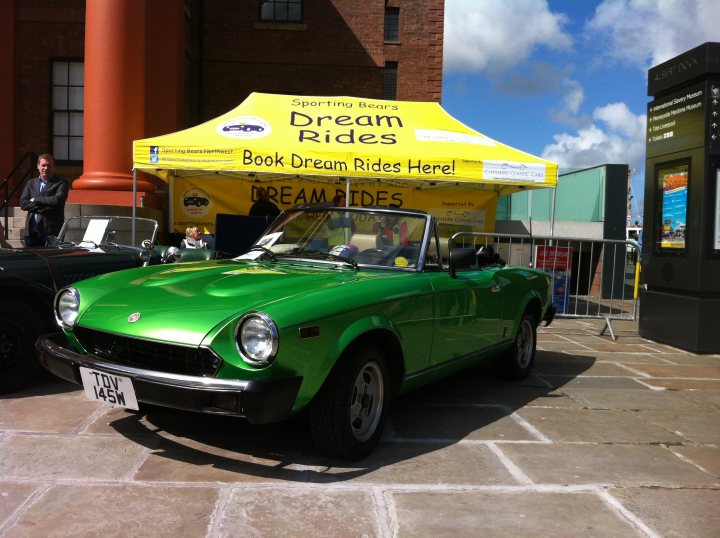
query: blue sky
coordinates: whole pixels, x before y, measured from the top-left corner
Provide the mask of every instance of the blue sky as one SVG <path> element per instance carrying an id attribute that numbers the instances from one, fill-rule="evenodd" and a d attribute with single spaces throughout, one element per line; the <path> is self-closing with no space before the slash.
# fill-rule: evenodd
<path id="1" fill-rule="evenodd" d="M 562 170 L 584 168 L 605 164 L 628 164 L 635 173 L 631 181 L 634 194 L 633 211 L 642 213 L 647 102 L 647 72 L 649 68 L 708 41 L 720 41 L 720 2 L 716 0 L 446 0 L 442 105 L 452 115 L 475 130 L 511 146 L 558 162 Z"/>

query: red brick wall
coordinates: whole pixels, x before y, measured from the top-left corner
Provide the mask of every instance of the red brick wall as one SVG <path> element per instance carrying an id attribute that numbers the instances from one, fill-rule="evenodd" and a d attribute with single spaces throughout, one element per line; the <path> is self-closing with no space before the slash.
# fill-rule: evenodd
<path id="1" fill-rule="evenodd" d="M 14 149 L 15 141 L 14 135 L 15 115 L 14 107 L 15 85 L 15 58 L 14 53 L 15 31 L 15 9 L 14 2 L 10 0 L 0 0 L 0 116 L 1 120 L 0 137 L 0 178 L 5 178 L 14 167 L 16 162 Z M 0 241 L 3 236 L 0 232 Z M 5 196 L 3 191 L 0 196 Z"/>
<path id="2" fill-rule="evenodd" d="M 384 50 L 386 61 L 398 61 L 398 100 L 423 101 L 433 101 L 440 102 L 442 90 L 442 69 L 444 18 L 444 0 L 388 0 L 388 7 L 399 7 L 400 33 L 398 43 L 385 43 Z"/>
<path id="3" fill-rule="evenodd" d="M 304 23 L 289 25 L 259 23 L 257 2 L 216 1 L 205 4 L 204 20 L 205 44 L 203 119 L 208 119 L 223 113 L 239 103 L 252 91 L 313 95 L 346 95 L 374 98 L 383 98 L 383 69 L 386 61 L 398 61 L 398 100 L 439 100 L 441 95 L 444 0 L 392 0 L 386 4 L 400 9 L 400 43 L 384 44 L 384 28 L 385 0 L 318 0 L 305 2 Z"/>
<path id="4" fill-rule="evenodd" d="M 171 72 L 185 76 L 185 83 L 165 79 L 158 89 L 148 87 L 147 103 L 172 101 L 165 112 L 177 111 L 179 129 L 216 116 L 234 107 L 253 91 L 315 95 L 346 95 L 374 98 L 383 98 L 383 69 L 386 61 L 398 61 L 398 100 L 440 100 L 442 71 L 443 0 L 306 0 L 303 23 L 291 25 L 272 25 L 259 23 L 258 0 L 180 0 L 184 18 L 175 16 L 171 20 L 184 25 L 184 58 Z M 14 3 L 14 68 L 8 54 L 0 57 L 0 68 L 15 73 L 12 109 L 15 116 L 12 138 L 13 164 L 26 152 L 43 153 L 51 147 L 50 119 L 51 63 L 53 59 L 82 59 L 84 55 L 85 2 L 81 0 L 25 0 Z M 396 44 L 384 43 L 384 13 L 386 5 L 400 8 L 400 41 Z M 83 173 L 81 168 L 59 168 L 59 173 L 70 179 Z M 153 131 L 165 129 L 156 118 L 148 122 Z M 167 18 L 163 14 L 157 7 L 148 10 L 149 15 Z M 158 63 L 158 53 L 145 59 L 149 63 Z M 164 0 L 163 5 L 172 7 L 172 0 Z M 0 170 L 1 175 L 11 170 Z"/>
<path id="5" fill-rule="evenodd" d="M 51 150 L 50 116 L 51 110 L 51 66 L 54 59 L 82 59 L 84 55 L 84 0 L 65 0 L 61 2 L 49 0 L 36 0 L 17 3 L 15 34 L 16 72 L 15 111 L 15 162 L 27 152 L 44 153 Z M 74 169 L 59 167 L 58 173 L 67 177 L 73 176 Z"/>

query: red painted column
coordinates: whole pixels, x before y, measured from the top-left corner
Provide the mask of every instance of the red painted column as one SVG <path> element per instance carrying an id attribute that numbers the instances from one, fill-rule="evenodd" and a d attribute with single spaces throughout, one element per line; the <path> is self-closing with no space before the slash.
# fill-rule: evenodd
<path id="1" fill-rule="evenodd" d="M 73 182 L 68 202 L 132 205 L 132 140 L 143 138 L 145 133 L 145 94 L 146 0 L 104 0 L 86 2 L 85 55 L 84 171 L 83 175 Z M 153 183 L 139 179 L 137 189 L 142 193 L 155 191 Z"/>

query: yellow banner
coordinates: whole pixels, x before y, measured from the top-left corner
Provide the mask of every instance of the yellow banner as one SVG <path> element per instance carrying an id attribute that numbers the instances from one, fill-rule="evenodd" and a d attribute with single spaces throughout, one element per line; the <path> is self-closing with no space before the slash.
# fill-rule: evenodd
<path id="1" fill-rule="evenodd" d="M 218 213 L 247 215 L 253 202 L 258 198 L 258 190 L 261 186 L 268 191 L 271 200 L 281 210 L 300 204 L 330 203 L 335 195 L 345 193 L 345 184 L 331 184 L 309 180 L 287 179 L 259 183 L 229 178 L 198 179 L 176 178 L 172 181 L 173 230 L 183 234 L 187 226 L 197 226 L 206 233 L 215 233 L 215 218 Z M 466 230 L 489 232 L 494 231 L 498 196 L 496 192 L 450 187 L 441 187 L 423 190 L 383 184 L 371 184 L 355 186 L 351 184 L 348 202 L 352 206 L 396 206 L 401 208 L 425 210 L 439 219 L 442 236 L 448 236 L 457 231 Z"/>

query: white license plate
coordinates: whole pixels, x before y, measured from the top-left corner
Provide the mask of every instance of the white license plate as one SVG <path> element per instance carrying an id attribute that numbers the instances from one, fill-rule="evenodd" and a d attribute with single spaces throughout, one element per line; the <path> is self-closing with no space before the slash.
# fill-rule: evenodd
<path id="1" fill-rule="evenodd" d="M 127 377 L 114 375 L 83 367 L 80 367 L 80 371 L 85 394 L 88 399 L 117 406 L 138 410 L 139 409 L 131 379 Z"/>

